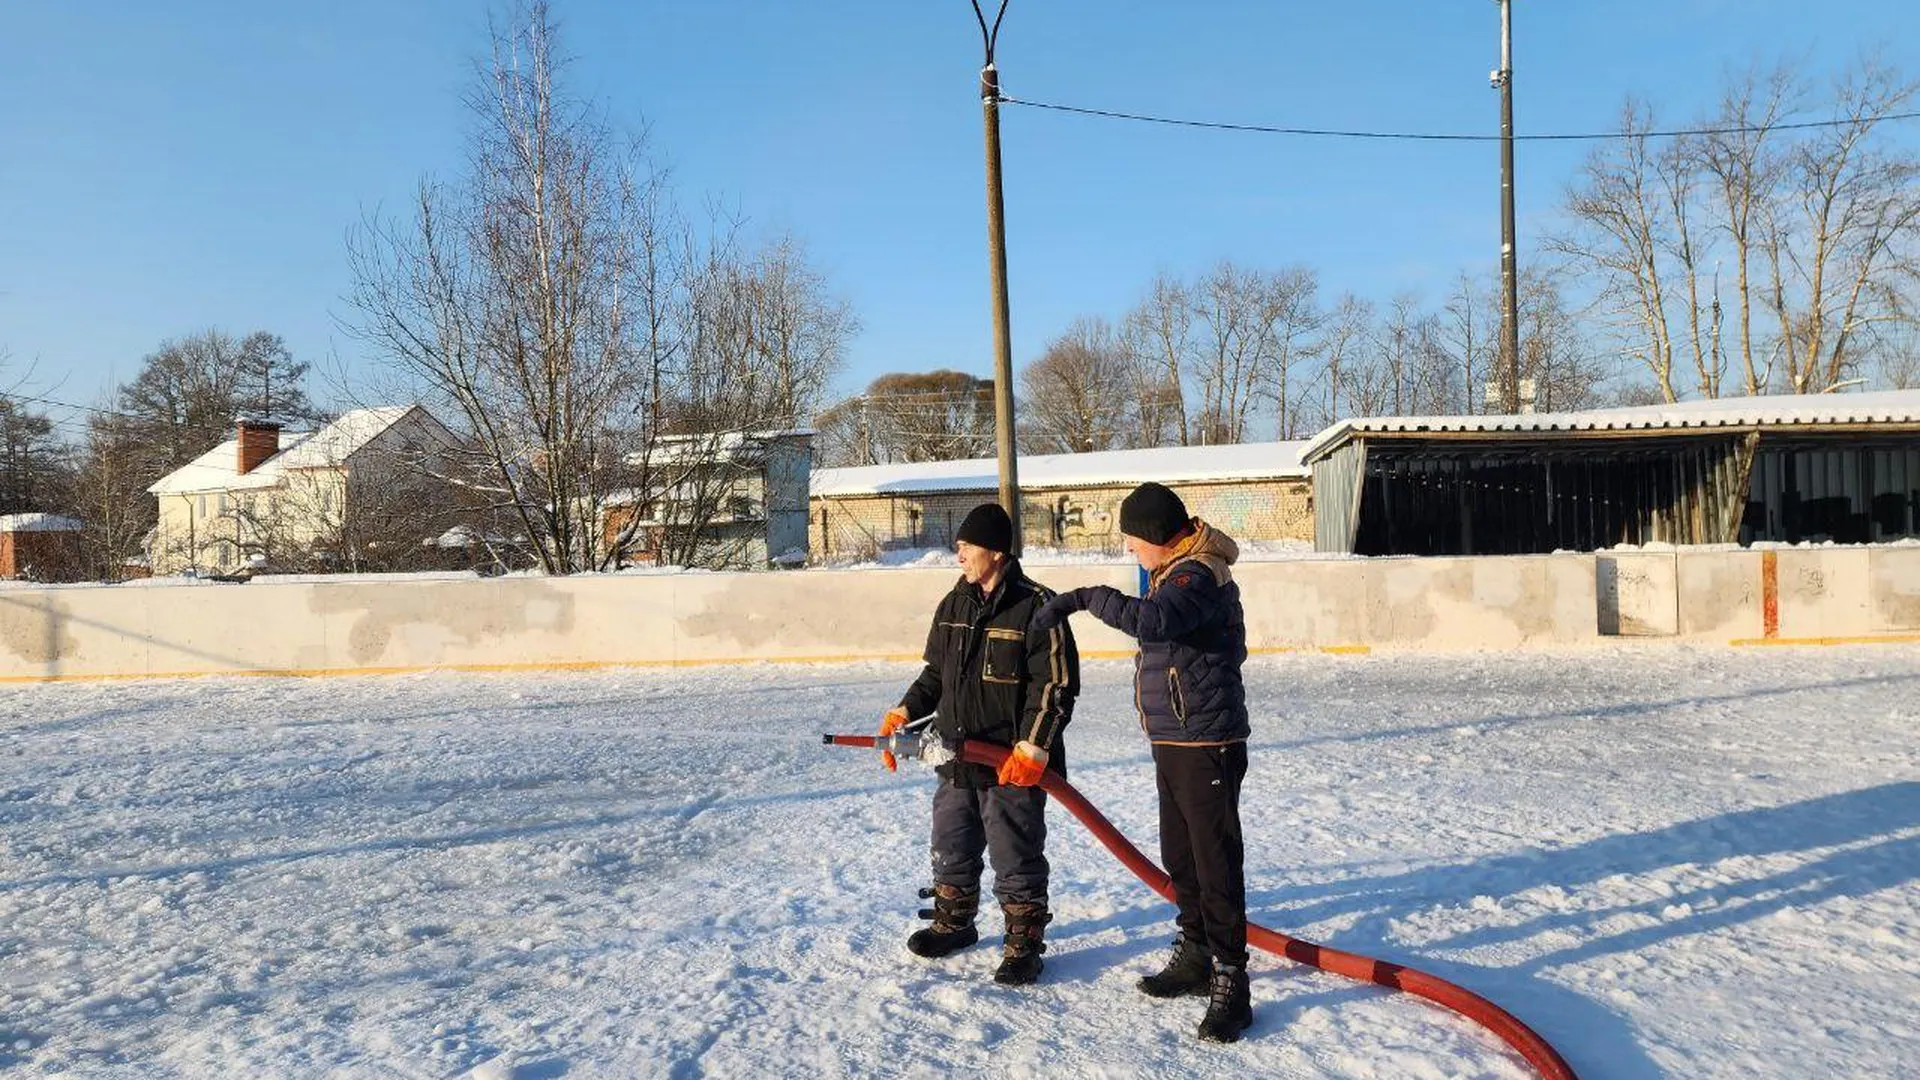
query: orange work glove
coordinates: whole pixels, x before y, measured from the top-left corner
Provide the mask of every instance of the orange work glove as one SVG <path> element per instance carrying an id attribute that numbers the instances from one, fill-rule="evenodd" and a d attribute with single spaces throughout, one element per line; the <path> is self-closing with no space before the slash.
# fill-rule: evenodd
<path id="1" fill-rule="evenodd" d="M 1049 756 L 1047 751 L 1028 741 L 1022 740 L 1015 745 L 1012 751 L 998 769 L 998 779 L 1001 784 L 1029 787 L 1038 783 L 1042 778 Z"/>
<path id="2" fill-rule="evenodd" d="M 897 706 L 884 715 L 878 734 L 882 738 L 893 735 L 902 729 L 911 721 L 904 708 Z M 883 763 L 889 771 L 897 771 L 897 758 L 891 750 L 883 749 L 881 754 Z"/>

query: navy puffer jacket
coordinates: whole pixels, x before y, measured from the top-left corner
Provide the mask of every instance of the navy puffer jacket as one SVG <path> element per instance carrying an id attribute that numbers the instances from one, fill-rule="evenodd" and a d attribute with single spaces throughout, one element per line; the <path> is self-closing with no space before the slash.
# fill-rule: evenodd
<path id="1" fill-rule="evenodd" d="M 1047 625 L 1074 610 L 1084 610 L 1139 641 L 1135 697 L 1144 730 L 1152 742 L 1182 745 L 1216 745 L 1247 740 L 1251 732 L 1241 670 L 1247 655 L 1245 621 L 1238 588 L 1229 569 L 1239 553 L 1234 540 L 1196 520 L 1196 532 L 1152 578 L 1145 598 L 1134 598 L 1104 585 L 1077 589 L 1049 602 L 1037 625 Z"/>

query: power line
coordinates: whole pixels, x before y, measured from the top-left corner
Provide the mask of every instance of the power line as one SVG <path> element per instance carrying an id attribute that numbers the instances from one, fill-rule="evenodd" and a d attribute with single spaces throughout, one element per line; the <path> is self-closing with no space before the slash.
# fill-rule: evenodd
<path id="1" fill-rule="evenodd" d="M 140 419 L 132 414 L 91 406 L 82 405 L 26 394 L 8 392 L 0 394 L 0 396 L 11 400 L 56 406 L 62 408 L 130 419 Z"/>
<path id="2" fill-rule="evenodd" d="M 1494 142 L 1503 138 L 1497 134 L 1435 133 L 1372 131 L 1272 126 L 1175 118 L 1035 101 L 1003 96 L 1001 102 L 1041 109 L 1108 118 L 1175 126 L 1296 136 L 1401 141 Z M 1850 126 L 1868 122 L 1899 121 L 1920 117 L 1920 111 L 1890 114 L 1867 121 L 1849 119 L 1772 124 L 1768 125 L 1659 130 L 1635 132 L 1514 134 L 1515 141 L 1595 141 L 1628 138 L 1667 138 L 1689 136 L 1740 134 Z"/>

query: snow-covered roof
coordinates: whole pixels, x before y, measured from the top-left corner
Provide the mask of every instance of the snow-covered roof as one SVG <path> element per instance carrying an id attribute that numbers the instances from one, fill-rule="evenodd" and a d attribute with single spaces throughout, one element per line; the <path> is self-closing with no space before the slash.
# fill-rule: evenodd
<path id="1" fill-rule="evenodd" d="M 238 439 L 229 439 L 161 479 L 147 489 L 150 494 L 163 495 L 264 488 L 279 485 L 288 470 L 335 467 L 419 406 L 405 405 L 351 410 L 314 432 L 280 432 L 281 450 L 244 475 L 238 472 Z"/>
<path id="2" fill-rule="evenodd" d="M 61 532 L 80 531 L 84 526 L 82 522 L 73 518 L 50 513 L 33 512 L 0 515 L 0 532 L 11 533 L 34 532 Z"/>
<path id="3" fill-rule="evenodd" d="M 1299 462 L 1305 441 L 1291 441 L 1044 455 L 1020 455 L 1016 466 L 1022 489 L 1134 484 L 1150 480 L 1165 483 L 1304 477 L 1308 472 Z M 823 469 L 811 473 L 810 490 L 812 497 L 939 491 L 990 491 L 998 488 L 998 466 L 996 457 L 948 461 Z"/>
<path id="4" fill-rule="evenodd" d="M 1731 427 L 1785 427 L 1854 424 L 1920 424 L 1920 389 L 1871 392 L 1735 397 L 1655 405 L 1553 413 L 1465 416 L 1458 415 L 1373 417 L 1344 420 L 1322 431 L 1303 448 L 1301 459 L 1309 463 L 1355 435 L 1483 432 L 1520 434 L 1549 432 L 1674 430 Z"/>
<path id="5" fill-rule="evenodd" d="M 815 435 L 814 429 L 789 429 L 773 431 L 736 431 L 661 435 L 649 449 L 628 453 L 625 460 L 631 465 L 651 464 L 657 466 L 696 465 L 710 463 L 757 463 L 772 442 L 809 440 Z"/>

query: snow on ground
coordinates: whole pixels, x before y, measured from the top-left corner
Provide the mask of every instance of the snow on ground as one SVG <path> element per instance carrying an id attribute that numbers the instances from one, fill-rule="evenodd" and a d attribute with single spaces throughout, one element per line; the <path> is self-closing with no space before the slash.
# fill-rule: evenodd
<path id="1" fill-rule="evenodd" d="M 934 963 L 905 952 L 924 872 L 927 774 L 882 772 L 870 752 L 821 747 L 822 730 L 868 731 L 912 675 L 907 665 L 868 663 L 533 675 L 80 683 L 0 688 L 0 1073 L 25 1077 L 1038 1077 L 1516 1078 L 1531 1075 L 1499 1042 L 1437 1006 L 1258 955 L 1252 982 L 1257 1025 L 1237 1047 L 1204 1046 L 1191 1036 L 1202 1003 L 1149 1001 L 1132 984 L 1165 954 L 1171 913 L 1056 808 L 1053 948 L 1040 986 L 995 987 L 997 914 L 980 948 Z M 1912 1076 L 1920 1065 L 1920 650 L 1883 646 L 1827 650 L 1658 648 L 1501 656 L 1268 657 L 1249 663 L 1257 735 L 1244 804 L 1255 921 L 1314 941 L 1425 967 L 1502 1003 L 1556 1044 L 1586 1080 Z M 1154 850 L 1151 768 L 1133 718 L 1125 662 L 1090 663 L 1080 717 L 1069 733 L 1074 781 L 1129 835 Z"/>

